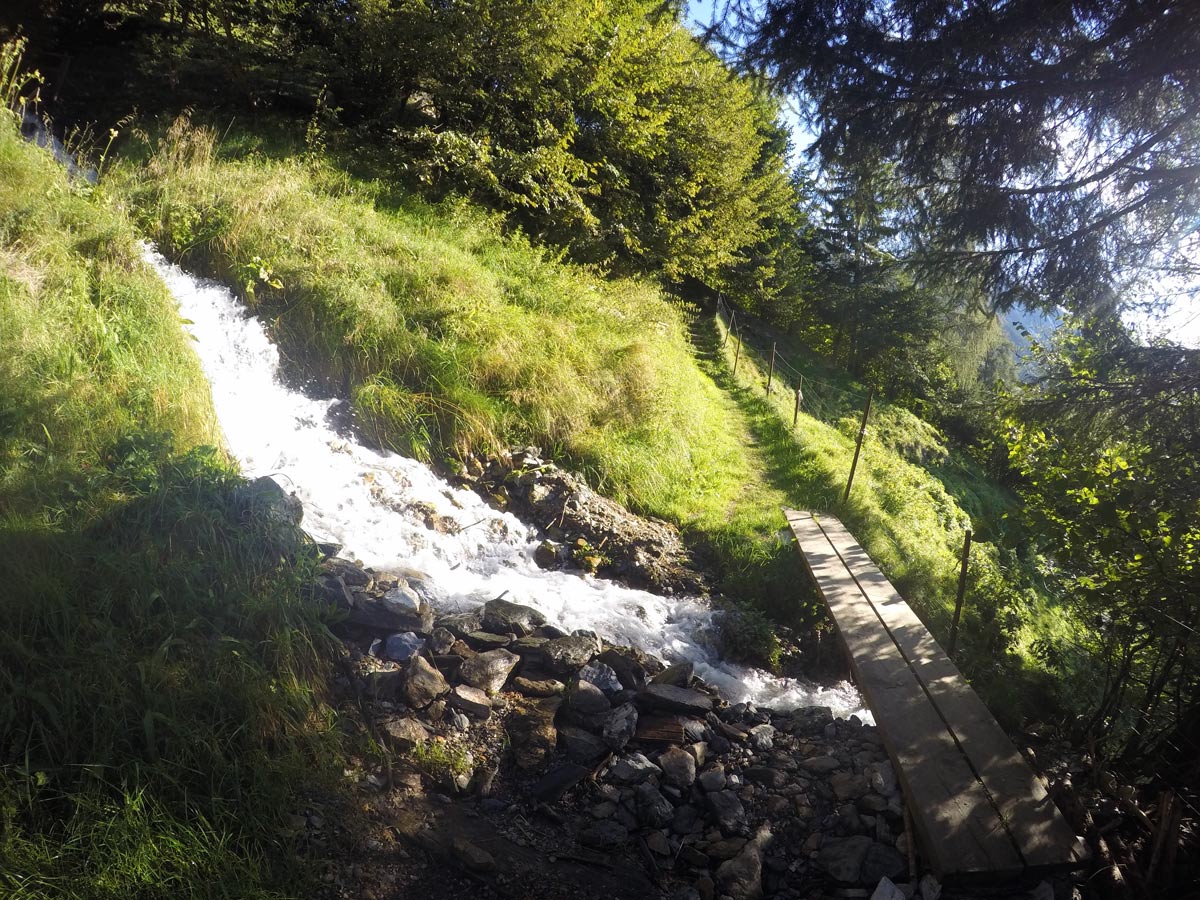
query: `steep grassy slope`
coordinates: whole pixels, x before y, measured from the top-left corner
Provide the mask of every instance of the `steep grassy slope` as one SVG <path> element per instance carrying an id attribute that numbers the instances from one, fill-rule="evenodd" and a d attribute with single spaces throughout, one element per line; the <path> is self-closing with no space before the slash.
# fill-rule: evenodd
<path id="1" fill-rule="evenodd" d="M 141 224 L 166 253 L 188 267 L 241 287 L 250 305 L 267 317 L 294 373 L 352 399 L 361 426 L 377 443 L 415 455 L 457 458 L 512 442 L 533 442 L 576 465 L 604 490 L 642 510 L 686 521 L 735 494 L 741 465 L 710 382 L 699 375 L 688 350 L 682 319 L 651 286 L 631 280 L 607 281 L 584 269 L 560 263 L 518 237 L 503 236 L 498 222 L 466 206 L 432 208 L 415 200 L 395 201 L 380 184 L 353 179 L 328 164 L 298 157 L 271 160 L 260 154 L 218 155 L 212 132 L 178 122 L 142 167 L 124 166 L 115 173 Z"/>
<path id="2" fill-rule="evenodd" d="M 141 260 L 136 229 L 89 185 L 71 182 L 51 158 L 20 139 L 15 120 L 0 108 L 0 622 L 0 895 L 7 897 L 270 897 L 288 878 L 270 863 L 282 859 L 278 828 L 300 783 L 322 778 L 331 735 L 312 688 L 322 667 L 324 628 L 300 591 L 302 572 L 269 550 L 270 530 L 239 493 L 242 481 L 217 451 L 202 446 L 216 440 L 208 389 L 168 292 Z"/>

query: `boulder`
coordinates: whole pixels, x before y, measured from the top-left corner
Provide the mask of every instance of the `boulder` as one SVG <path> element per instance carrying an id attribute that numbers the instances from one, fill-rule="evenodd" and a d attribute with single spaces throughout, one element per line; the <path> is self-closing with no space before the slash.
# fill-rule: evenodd
<path id="1" fill-rule="evenodd" d="M 526 770 L 540 767 L 554 751 L 557 743 L 557 734 L 554 719 L 562 701 L 560 696 L 530 700 L 514 704 L 514 712 L 505 723 L 518 767 Z"/>
<path id="2" fill-rule="evenodd" d="M 738 796 L 731 790 L 724 790 L 707 794 L 706 799 L 714 819 L 723 832 L 727 834 L 742 833 L 746 827 L 746 815 L 745 810 Z"/>
<path id="3" fill-rule="evenodd" d="M 816 774 L 827 774 L 841 768 L 841 762 L 832 756 L 817 756 L 804 759 L 800 761 L 800 766 L 808 772 Z"/>
<path id="4" fill-rule="evenodd" d="M 595 638 L 578 635 L 571 635 L 547 641 L 540 649 L 549 668 L 556 674 L 573 674 L 587 664 L 599 652 Z"/>
<path id="5" fill-rule="evenodd" d="M 696 760 L 691 754 L 677 747 L 671 747 L 658 756 L 657 764 L 663 771 L 666 782 L 682 789 L 690 787 L 696 779 Z"/>
<path id="6" fill-rule="evenodd" d="M 578 673 L 578 678 L 582 681 L 587 681 L 596 686 L 607 695 L 615 694 L 623 690 L 623 685 L 616 673 L 610 666 L 598 660 L 594 660 L 582 668 Z"/>
<path id="7" fill-rule="evenodd" d="M 611 704 L 603 692 L 591 682 L 580 680 L 570 684 L 566 693 L 566 701 L 572 713 L 581 720 L 587 720 L 596 717 L 601 717 L 611 710 Z"/>
<path id="8" fill-rule="evenodd" d="M 614 671 L 622 686 L 626 689 L 638 690 L 646 684 L 646 670 L 641 660 L 644 655 L 640 651 L 629 648 L 609 648 L 599 655 L 599 661 L 610 667 Z"/>
<path id="9" fill-rule="evenodd" d="M 448 699 L 451 707 L 457 709 L 474 718 L 482 720 L 486 720 L 491 714 L 492 704 L 485 691 L 466 685 L 457 685 L 451 692 Z"/>
<path id="10" fill-rule="evenodd" d="M 385 742 L 398 751 L 406 751 L 429 741 L 431 735 L 428 729 L 415 718 L 391 718 L 381 724 L 381 733 Z"/>
<path id="11" fill-rule="evenodd" d="M 468 871 L 481 875 L 485 875 L 495 871 L 496 867 L 496 861 L 492 855 L 460 835 L 453 838 L 451 845 L 451 856 L 454 862 Z"/>
<path id="12" fill-rule="evenodd" d="M 674 807 L 654 784 L 648 783 L 642 783 L 636 788 L 635 799 L 639 822 L 646 827 L 655 828 L 661 828 L 672 821 L 674 813 Z"/>
<path id="13" fill-rule="evenodd" d="M 564 693 L 565 685 L 560 681 L 552 679 L 533 680 L 519 676 L 512 679 L 512 687 L 519 692 L 530 697 L 547 697 L 554 696 Z"/>
<path id="14" fill-rule="evenodd" d="M 608 747 L 600 738 L 579 727 L 567 725 L 558 728 L 558 739 L 560 745 L 570 761 L 584 764 L 593 763 L 608 752 Z"/>
<path id="15" fill-rule="evenodd" d="M 764 826 L 744 847 L 737 856 L 721 864 L 715 873 L 717 885 L 722 895 L 734 900 L 759 900 L 763 895 L 762 879 L 763 849 L 771 839 L 771 832 Z"/>
<path id="16" fill-rule="evenodd" d="M 577 784 L 589 775 L 591 771 L 588 767 L 574 763 L 566 763 L 553 768 L 544 775 L 532 788 L 532 794 L 536 799 L 549 802 L 556 802 L 572 787 Z"/>
<path id="17" fill-rule="evenodd" d="M 505 649 L 498 649 L 482 653 L 464 661 L 459 672 L 460 679 L 469 685 L 493 694 L 499 691 L 504 685 L 513 669 L 521 658 Z"/>
<path id="18" fill-rule="evenodd" d="M 531 607 L 497 598 L 484 604 L 481 612 L 482 626 L 485 631 L 501 634 L 512 633 L 519 637 L 527 635 L 547 622 L 545 615 Z"/>
<path id="19" fill-rule="evenodd" d="M 443 675 L 420 655 L 411 657 L 405 670 L 400 694 L 405 703 L 413 708 L 422 709 L 428 706 L 440 697 L 449 692 L 450 688 Z"/>
<path id="20" fill-rule="evenodd" d="M 689 660 L 673 664 L 651 678 L 651 684 L 659 684 L 672 685 L 686 688 L 694 675 L 694 663 Z"/>
<path id="21" fill-rule="evenodd" d="M 817 859 L 817 865 L 836 881 L 847 884 L 859 884 L 864 861 L 870 848 L 874 842 L 867 836 L 858 835 L 840 839 L 825 839 Z"/>
<path id="22" fill-rule="evenodd" d="M 605 717 L 601 727 L 601 737 L 609 748 L 615 751 L 622 750 L 635 735 L 638 722 L 638 713 L 633 703 L 626 703 L 615 708 Z"/>
<path id="23" fill-rule="evenodd" d="M 748 733 L 748 739 L 751 746 L 757 751 L 764 752 L 772 749 L 774 738 L 776 732 L 773 726 L 769 724 L 761 724 L 751 728 Z"/>
<path id="24" fill-rule="evenodd" d="M 717 763 L 701 772 L 697 779 L 702 788 L 707 792 L 711 793 L 724 790 L 727 784 L 727 779 L 723 766 L 719 763 Z"/>
<path id="25" fill-rule="evenodd" d="M 413 632 L 403 632 L 390 635 L 382 644 L 381 653 L 382 658 L 398 662 L 405 662 L 420 651 L 425 646 L 425 639 Z"/>
<path id="26" fill-rule="evenodd" d="M 706 694 L 693 690 L 672 685 L 651 683 L 637 695 L 638 703 L 651 710 L 702 716 L 712 711 L 712 698 Z"/>
<path id="27" fill-rule="evenodd" d="M 872 841 L 865 854 L 861 864 L 859 881 L 865 884 L 874 884 L 884 877 L 894 880 L 903 877 L 907 872 L 907 859 L 894 848 L 876 841 Z"/>
<path id="28" fill-rule="evenodd" d="M 661 770 L 642 754 L 634 752 L 621 757 L 612 766 L 609 771 L 609 777 L 619 784 L 633 785 L 642 783 L 649 778 L 660 774 Z"/>
<path id="29" fill-rule="evenodd" d="M 481 652 L 508 647 L 513 641 L 512 636 L 507 634 L 497 634 L 485 631 L 476 631 L 464 636 L 462 640 L 475 650 Z"/>

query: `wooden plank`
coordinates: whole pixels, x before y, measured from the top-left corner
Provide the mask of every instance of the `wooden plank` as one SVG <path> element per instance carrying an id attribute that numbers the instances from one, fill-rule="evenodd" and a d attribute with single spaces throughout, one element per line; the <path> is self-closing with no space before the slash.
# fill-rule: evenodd
<path id="1" fill-rule="evenodd" d="M 990 799 L 922 688 L 818 524 L 809 514 L 786 511 L 788 521 L 800 544 L 803 560 L 824 596 L 848 652 L 855 676 L 876 718 L 879 731 L 907 795 L 921 841 L 938 877 L 980 875 L 1010 876 L 1021 873 L 1022 862 Z"/>
<path id="2" fill-rule="evenodd" d="M 1038 868 L 1082 865 L 1087 859 L 1086 849 L 1048 795 L 1047 791 L 988 709 L 919 618 L 836 518 L 822 515 L 818 523 L 915 674 L 996 805 L 1027 866 Z"/>

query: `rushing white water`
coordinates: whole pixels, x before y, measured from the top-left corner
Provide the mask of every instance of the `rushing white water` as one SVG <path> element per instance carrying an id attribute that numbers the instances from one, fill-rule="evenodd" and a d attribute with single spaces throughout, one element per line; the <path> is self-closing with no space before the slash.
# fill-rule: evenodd
<path id="1" fill-rule="evenodd" d="M 304 504 L 304 528 L 319 540 L 341 543 L 344 554 L 382 571 L 413 567 L 428 575 L 443 610 L 467 611 L 504 592 L 507 600 L 531 605 L 565 630 L 589 629 L 615 643 L 637 646 L 668 660 L 693 659 L 697 673 L 732 701 L 746 700 L 783 710 L 810 705 L 829 705 L 836 715 L 869 718 L 856 691 L 849 684 L 823 687 L 720 661 L 709 644 L 713 614 L 699 598 L 658 596 L 593 577 L 540 569 L 533 560 L 537 534 L 513 516 L 493 510 L 474 493 L 451 486 L 418 461 L 366 448 L 329 425 L 330 414 L 343 400 L 314 400 L 286 387 L 279 378 L 279 355 L 260 324 L 226 288 L 196 280 L 147 246 L 144 258 L 158 271 L 177 300 L 212 388 L 214 404 L 227 446 L 249 478 L 269 474 L 294 491 Z M 414 504 L 429 504 L 462 527 L 457 533 L 441 534 L 426 527 Z"/>

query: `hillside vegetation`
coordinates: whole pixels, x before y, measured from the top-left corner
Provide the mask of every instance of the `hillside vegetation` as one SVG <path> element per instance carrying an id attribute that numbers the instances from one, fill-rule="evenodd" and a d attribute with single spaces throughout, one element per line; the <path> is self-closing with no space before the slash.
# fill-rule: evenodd
<path id="1" fill-rule="evenodd" d="M 0 107 L 0 543 L 0 877 L 4 897 L 124 898 L 169 892 L 186 897 L 273 896 L 288 884 L 287 855 L 279 853 L 280 828 L 298 786 L 323 780 L 331 735 L 316 696 L 328 658 L 323 624 L 300 593 L 301 570 L 262 549 L 272 530 L 244 493 L 243 480 L 213 444 L 217 439 L 208 388 L 166 288 L 142 260 L 138 232 L 102 192 L 69 177 L 49 154 L 22 140 L 9 109 Z"/>

